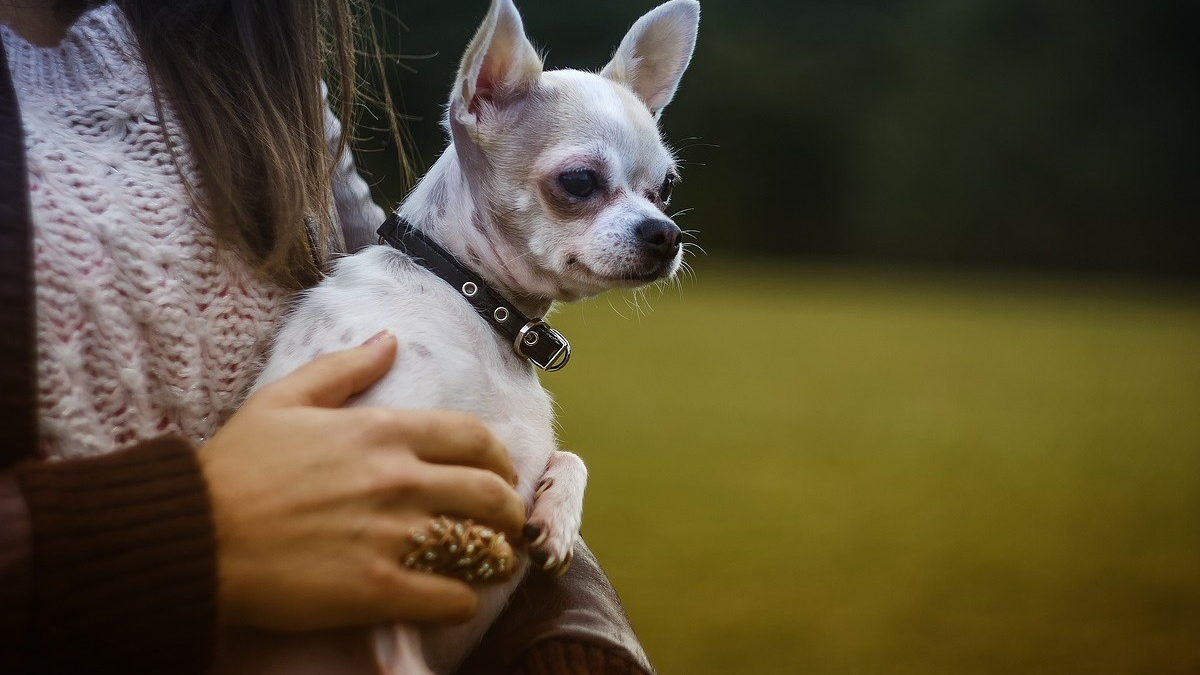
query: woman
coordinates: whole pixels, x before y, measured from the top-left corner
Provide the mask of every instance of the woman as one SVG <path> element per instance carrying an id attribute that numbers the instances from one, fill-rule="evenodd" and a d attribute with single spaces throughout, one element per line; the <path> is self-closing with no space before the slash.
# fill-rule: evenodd
<path id="1" fill-rule="evenodd" d="M 369 656 L 360 626 L 387 620 L 462 621 L 474 614 L 475 591 L 454 579 L 409 571 L 397 563 L 410 547 L 406 534 L 442 512 L 519 534 L 524 515 L 504 450 L 478 421 L 452 413 L 341 409 L 342 403 L 386 373 L 396 352 L 393 338 L 384 334 L 355 349 L 327 356 L 237 405 L 253 363 L 289 294 L 314 282 L 331 253 L 365 244 L 383 217 L 349 160 L 341 127 L 321 96 L 322 53 L 335 65 L 334 107 L 348 120 L 355 100 L 351 3 L 126 0 L 92 8 L 78 2 L 0 0 L 0 35 L 12 84 L 2 87 L 2 158 L 4 339 L 3 358 L 4 470 L 0 477 L 0 671 L 7 673 L 78 671 L 204 673 L 212 666 L 216 625 L 294 636 L 300 631 L 345 629 L 343 645 L 365 661 Z M 533 577 L 462 672 L 649 672 L 649 667 L 595 561 L 584 554 L 563 583 Z"/>

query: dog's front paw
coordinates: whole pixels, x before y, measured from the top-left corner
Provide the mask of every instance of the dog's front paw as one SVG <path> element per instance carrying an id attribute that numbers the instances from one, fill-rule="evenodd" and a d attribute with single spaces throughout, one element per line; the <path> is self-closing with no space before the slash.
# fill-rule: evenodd
<path id="1" fill-rule="evenodd" d="M 534 565 L 562 576 L 570 566 L 581 525 L 583 489 L 586 483 L 586 470 L 581 460 L 575 455 L 559 451 L 553 455 L 538 485 L 531 510 L 523 533 L 529 545 L 529 554 Z"/>

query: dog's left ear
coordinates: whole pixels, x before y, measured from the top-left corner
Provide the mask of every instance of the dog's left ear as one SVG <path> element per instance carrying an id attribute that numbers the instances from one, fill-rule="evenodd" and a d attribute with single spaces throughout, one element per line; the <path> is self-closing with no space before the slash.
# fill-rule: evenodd
<path id="1" fill-rule="evenodd" d="M 524 33 L 522 20 L 512 0 L 493 0 L 487 16 L 463 56 L 450 100 L 449 114 L 452 121 L 472 128 L 477 124 L 480 114 L 491 108 L 501 107 L 506 101 L 522 96 L 536 83 L 543 70 L 542 61 Z"/>
<path id="2" fill-rule="evenodd" d="M 639 19 L 624 37 L 613 58 L 600 74 L 629 88 L 644 102 L 656 118 L 673 97 L 683 74 L 691 59 L 698 31 L 700 4 L 694 0 L 673 0 L 656 8 Z"/>

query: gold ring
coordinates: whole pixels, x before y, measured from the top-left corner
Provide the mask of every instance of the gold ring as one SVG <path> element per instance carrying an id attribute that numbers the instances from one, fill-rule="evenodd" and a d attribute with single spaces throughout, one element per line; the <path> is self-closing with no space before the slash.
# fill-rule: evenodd
<path id="1" fill-rule="evenodd" d="M 431 520 L 424 530 L 414 530 L 408 539 L 417 547 L 403 558 L 405 567 L 418 571 L 444 575 L 470 582 L 477 581 L 502 581 L 511 578 L 516 569 L 511 547 L 506 545 L 505 535 L 469 520 L 456 520 L 442 515 Z"/>

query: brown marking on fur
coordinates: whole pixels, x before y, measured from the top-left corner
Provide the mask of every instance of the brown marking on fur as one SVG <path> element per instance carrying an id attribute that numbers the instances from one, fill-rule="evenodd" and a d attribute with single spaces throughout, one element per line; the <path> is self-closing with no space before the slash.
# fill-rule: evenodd
<path id="1" fill-rule="evenodd" d="M 481 253 L 473 246 L 468 242 L 466 249 L 467 263 L 475 263 L 483 260 Z"/>
<path id="2" fill-rule="evenodd" d="M 490 231 L 488 227 L 486 213 L 482 210 L 475 210 L 472 215 L 471 222 L 472 226 L 480 233 L 486 237 L 490 235 Z"/>
<path id="3" fill-rule="evenodd" d="M 442 182 L 438 182 L 433 185 L 433 190 L 431 198 L 435 206 L 435 209 L 439 219 L 444 219 L 447 209 L 448 197 L 445 184 Z"/>

